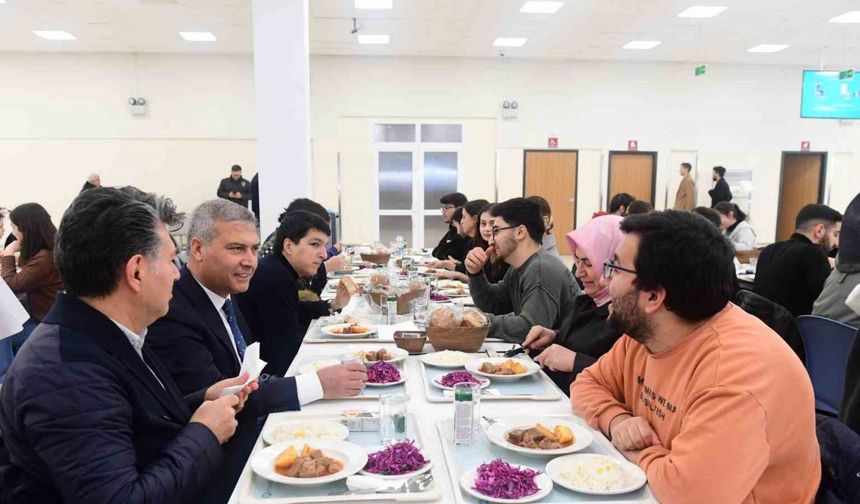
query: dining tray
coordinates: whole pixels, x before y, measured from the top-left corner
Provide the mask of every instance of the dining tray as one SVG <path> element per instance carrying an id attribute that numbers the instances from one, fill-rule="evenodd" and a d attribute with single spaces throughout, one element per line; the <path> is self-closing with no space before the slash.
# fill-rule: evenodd
<path id="1" fill-rule="evenodd" d="M 557 400 L 563 394 L 560 390 L 544 372 L 541 371 L 532 375 L 510 382 L 492 381 L 481 396 L 481 400 L 517 400 L 550 401 Z M 426 365 L 419 360 L 421 375 L 426 398 L 430 403 L 453 402 L 453 394 L 446 395 L 443 390 L 431 384 L 431 380 L 436 377 L 454 371 L 463 370 L 462 368 L 448 369 L 434 367 Z"/>
<path id="2" fill-rule="evenodd" d="M 311 322 L 302 343 L 317 344 L 330 344 L 334 343 L 341 344 L 388 343 L 393 343 L 394 331 L 421 332 L 415 327 L 410 314 L 396 316 L 398 323 L 395 325 L 388 325 L 380 324 L 380 320 L 369 320 L 368 322 L 376 326 L 376 331 L 367 337 L 359 338 L 335 338 L 321 331 L 322 326 L 321 321 L 317 319 Z M 503 340 L 496 338 L 486 338 L 484 342 L 503 342 Z M 427 347 L 432 351 L 432 345 Z"/>
<path id="3" fill-rule="evenodd" d="M 434 460 L 430 470 L 434 478 L 434 484 L 424 492 L 407 493 L 345 495 L 329 495 L 329 493 L 347 490 L 345 479 L 315 487 L 296 487 L 269 481 L 256 475 L 248 463 L 244 469 L 238 483 L 238 496 L 239 504 L 287 504 L 329 502 L 398 501 L 404 502 L 437 501 L 442 495 L 442 487 L 447 477 L 442 460 Z M 304 414 L 296 412 L 287 414 L 281 419 L 275 421 L 275 415 L 270 416 L 268 422 L 287 422 L 301 420 L 321 421 L 328 420 L 341 421 L 342 416 L 334 414 Z M 380 447 L 378 431 L 350 432 L 347 441 L 375 450 Z M 412 413 L 407 413 L 407 438 L 414 439 L 419 447 L 427 446 L 428 439 L 421 430 L 416 419 Z M 261 435 L 250 456 L 267 446 Z M 430 450 L 422 450 L 426 453 Z"/>
<path id="4" fill-rule="evenodd" d="M 544 472 L 546 464 L 552 459 L 529 457 L 503 448 L 491 443 L 482 429 L 476 432 L 471 446 L 454 446 L 453 441 L 454 426 L 452 418 L 436 421 L 436 428 L 442 448 L 445 461 L 457 503 L 462 504 L 478 504 L 484 502 L 466 493 L 460 485 L 460 477 L 464 472 L 475 469 L 481 464 L 500 458 L 509 463 L 523 465 Z M 554 484 L 550 494 L 536 502 L 543 504 L 564 504 L 578 502 L 598 502 L 640 504 L 657 502 L 647 485 L 634 492 L 613 496 L 591 495 L 575 492 Z M 625 460 L 604 436 L 595 432 L 594 439 L 591 445 L 578 453 L 602 454 L 621 460 Z M 537 415 L 496 418 L 501 422 L 513 425 L 533 424 Z M 569 415 L 540 415 L 540 418 L 555 418 L 587 426 L 582 419 Z"/>
<path id="5" fill-rule="evenodd" d="M 401 372 L 401 376 L 405 376 L 407 378 L 405 382 L 400 384 L 387 386 L 366 386 L 360 395 L 347 398 L 349 400 L 370 400 L 377 401 L 382 394 L 405 393 L 410 398 L 410 392 L 415 386 L 410 386 L 409 373 L 406 366 L 409 358 L 396 364 Z M 292 366 L 286 375 L 288 377 L 298 375 L 297 370 L 303 365 L 311 362 L 323 360 L 338 360 L 339 356 L 329 355 L 315 355 L 297 359 L 296 366 Z"/>

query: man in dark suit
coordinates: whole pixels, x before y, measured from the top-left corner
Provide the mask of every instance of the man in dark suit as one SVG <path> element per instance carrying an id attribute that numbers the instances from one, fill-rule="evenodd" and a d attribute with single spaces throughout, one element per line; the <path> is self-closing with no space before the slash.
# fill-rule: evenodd
<path id="1" fill-rule="evenodd" d="M 724 179 L 726 170 L 723 166 L 714 166 L 712 177 L 715 183 L 714 188 L 708 191 L 712 200 L 711 209 L 721 202 L 729 202 L 732 200 L 733 196 L 728 184 Z"/>
<path id="2" fill-rule="evenodd" d="M 250 182 L 242 177 L 242 169 L 240 165 L 233 165 L 231 169 L 231 173 L 230 177 L 225 178 L 220 181 L 219 186 L 216 193 L 218 197 L 235 203 L 245 208 L 248 208 L 248 202 L 251 197 L 251 187 Z"/>
<path id="3" fill-rule="evenodd" d="M 162 200 L 157 210 L 121 189 L 97 188 L 80 194 L 63 216 L 56 238 L 55 261 L 64 277 L 66 293 L 59 293 L 53 308 L 20 351 L 7 374 L 0 395 L 0 425 L 11 464 L 3 469 L 3 502 L 170 503 L 197 502 L 224 460 L 221 446 L 236 429 L 235 413 L 257 384 L 248 385 L 238 394 L 217 399 L 225 386 L 243 383 L 247 376 L 223 381 L 184 398 L 156 356 L 143 346 L 149 324 L 167 312 L 172 286 L 179 274 L 171 262 L 175 252 L 166 224 L 177 220 L 174 207 Z"/>
<path id="4" fill-rule="evenodd" d="M 452 260 L 455 262 L 463 262 L 469 250 L 469 239 L 459 235 L 456 229 L 452 223 L 454 212 L 460 207 L 466 204 L 468 201 L 467 197 L 461 193 L 457 192 L 444 195 L 440 200 L 442 216 L 444 222 L 448 224 L 449 228 L 445 235 L 441 238 L 438 244 L 432 251 L 432 256 L 442 261 Z"/>

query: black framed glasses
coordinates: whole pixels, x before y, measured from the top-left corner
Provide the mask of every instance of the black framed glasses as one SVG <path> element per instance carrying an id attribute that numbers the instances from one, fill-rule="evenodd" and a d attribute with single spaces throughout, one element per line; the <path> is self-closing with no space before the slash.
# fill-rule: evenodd
<path id="1" fill-rule="evenodd" d="M 603 274 L 604 278 L 608 279 L 611 277 L 613 270 L 621 271 L 633 274 L 637 274 L 638 273 L 634 270 L 622 267 L 616 264 L 615 260 L 610 261 L 605 261 L 603 269 Z"/>
<path id="2" fill-rule="evenodd" d="M 517 227 L 519 226 L 498 227 L 494 226 L 492 229 L 492 236 L 495 238 L 498 233 L 505 230 L 518 228 Z"/>
<path id="3" fill-rule="evenodd" d="M 443 205 L 442 207 L 441 205 L 441 210 L 444 211 L 456 209 L 458 207 L 455 205 Z"/>

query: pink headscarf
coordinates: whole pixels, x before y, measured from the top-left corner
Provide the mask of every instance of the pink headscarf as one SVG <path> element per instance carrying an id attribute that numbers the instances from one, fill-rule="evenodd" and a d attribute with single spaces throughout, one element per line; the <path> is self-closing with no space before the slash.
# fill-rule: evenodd
<path id="1" fill-rule="evenodd" d="M 602 270 L 604 262 L 611 259 L 624 236 L 620 228 L 620 223 L 624 218 L 616 215 L 606 215 L 596 217 L 580 227 L 567 234 L 568 243 L 572 253 L 577 249 L 581 250 L 591 263 L 594 268 L 602 274 Z M 592 296 L 597 306 L 602 306 L 610 301 L 610 294 L 607 286 Z"/>

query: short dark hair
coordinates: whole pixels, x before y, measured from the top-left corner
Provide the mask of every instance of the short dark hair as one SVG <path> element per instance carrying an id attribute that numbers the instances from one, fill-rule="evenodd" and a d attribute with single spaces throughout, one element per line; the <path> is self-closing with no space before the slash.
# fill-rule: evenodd
<path id="1" fill-rule="evenodd" d="M 170 231 L 175 232 L 182 228 L 184 224 L 185 213 L 178 210 L 171 198 L 142 191 L 138 188 L 133 186 L 125 186 L 118 189 L 128 194 L 138 201 L 148 205 L 155 210 L 159 220 L 163 223 L 167 225 Z"/>
<path id="2" fill-rule="evenodd" d="M 240 165 L 236 164 L 231 167 L 231 172 L 242 171 L 242 169 Z"/>
<path id="3" fill-rule="evenodd" d="M 653 206 L 649 203 L 643 200 L 636 200 L 627 205 L 627 215 L 641 214 L 650 212 L 654 210 Z"/>
<path id="4" fill-rule="evenodd" d="M 453 214 L 452 215 L 452 221 L 455 222 L 459 223 L 461 221 L 463 214 L 463 207 L 457 207 Z"/>
<path id="5" fill-rule="evenodd" d="M 303 210 L 297 210 L 292 212 L 288 212 L 279 224 L 275 234 L 275 242 L 273 248 L 274 254 L 282 254 L 284 239 L 288 239 L 294 243 L 298 243 L 303 238 L 307 235 L 310 230 L 315 229 L 321 231 L 330 237 L 331 231 L 330 226 L 323 218 L 316 214 Z"/>
<path id="6" fill-rule="evenodd" d="M 156 258 L 162 245 L 158 230 L 160 222 L 156 209 L 137 199 L 128 192 L 117 188 L 102 187 L 92 189 L 79 194 L 64 213 L 56 236 L 54 259 L 64 281 L 66 291 L 70 296 L 81 297 L 104 298 L 115 291 L 127 262 L 132 257 L 138 254 Z"/>
<path id="7" fill-rule="evenodd" d="M 718 212 L 712 208 L 701 206 L 694 208 L 691 212 L 707 220 L 712 224 L 718 228 L 720 228 L 721 224 L 720 216 Z"/>
<path id="8" fill-rule="evenodd" d="M 843 220 L 842 214 L 836 210 L 822 204 L 808 204 L 798 212 L 795 223 L 796 230 L 805 230 L 819 223 L 825 224 L 828 227 Z"/>
<path id="9" fill-rule="evenodd" d="M 726 170 L 727 169 L 722 166 L 715 166 L 713 169 L 714 172 L 718 173 L 721 178 L 725 177 Z"/>
<path id="10" fill-rule="evenodd" d="M 465 205 L 468 201 L 467 197 L 463 194 L 458 192 L 454 192 L 442 196 L 440 199 L 440 203 L 443 205 L 453 205 L 459 207 Z"/>
<path id="11" fill-rule="evenodd" d="M 491 207 L 490 214 L 495 217 L 501 217 L 507 222 L 509 226 L 515 226 L 524 225 L 526 228 L 530 237 L 537 243 L 541 243 L 545 232 L 545 226 L 538 205 L 524 198 L 519 197 L 510 199 L 501 203 L 498 203 Z"/>
<path id="12" fill-rule="evenodd" d="M 728 216 L 730 211 L 734 216 L 737 221 L 742 221 L 746 220 L 747 216 L 736 204 L 729 202 L 724 202 L 717 203 L 717 205 L 712 208 L 723 215 Z"/>
<path id="13" fill-rule="evenodd" d="M 691 163 L 687 162 L 682 162 L 681 165 L 684 168 L 689 172 L 692 170 L 692 166 Z"/>
<path id="14" fill-rule="evenodd" d="M 633 196 L 627 193 L 618 193 L 611 198 L 609 205 L 609 213 L 614 213 L 618 211 L 622 206 L 626 208 L 636 199 Z"/>
<path id="15" fill-rule="evenodd" d="M 300 210 L 316 214 L 327 222 L 330 222 L 330 215 L 324 206 L 308 198 L 297 198 L 292 201 L 285 210 L 285 213 L 291 213 Z"/>
<path id="16" fill-rule="evenodd" d="M 10 220 L 23 234 L 20 257 L 23 262 L 31 259 L 42 250 L 52 251 L 54 247 L 54 240 L 57 231 L 47 211 L 39 203 L 25 203 L 14 208 L 9 216 Z"/>
<path id="17" fill-rule="evenodd" d="M 636 277 L 634 284 L 639 290 L 652 290 L 661 286 L 666 292 L 665 304 L 667 309 L 686 321 L 695 322 L 711 317 L 725 307 L 735 291 L 736 282 L 734 262 L 735 249 L 720 230 L 689 212 L 669 210 L 631 216 L 624 219 L 620 225 L 623 232 L 637 235 L 640 241 L 635 262 Z"/>
<path id="18" fill-rule="evenodd" d="M 482 210 L 489 205 L 488 201 L 484 199 L 480 199 L 476 200 L 473 200 L 466 203 L 461 207 L 471 215 L 478 218 Z"/>

